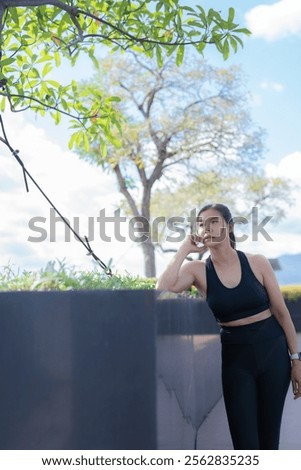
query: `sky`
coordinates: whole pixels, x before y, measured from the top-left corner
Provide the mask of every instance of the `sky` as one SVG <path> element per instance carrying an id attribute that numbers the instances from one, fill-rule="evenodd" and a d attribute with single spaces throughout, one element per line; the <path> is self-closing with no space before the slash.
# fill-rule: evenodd
<path id="1" fill-rule="evenodd" d="M 272 239 L 268 241 L 260 235 L 255 241 L 250 237 L 237 247 L 248 252 L 261 253 L 271 258 L 301 252 L 301 94 L 300 90 L 301 76 L 301 0 L 268 0 L 264 1 L 238 0 L 200 0 L 188 3 L 198 3 L 207 8 L 211 7 L 225 12 L 231 6 L 235 7 L 237 21 L 251 30 L 252 36 L 245 40 L 245 45 L 226 62 L 210 47 L 205 50 L 205 57 L 210 63 L 222 66 L 240 65 L 244 73 L 251 98 L 251 114 L 254 122 L 266 130 L 267 136 L 263 164 L 266 176 L 279 176 L 287 178 L 294 184 L 294 202 L 287 211 L 285 220 L 276 225 L 266 226 Z M 106 263 L 113 258 L 113 272 L 143 275 L 143 260 L 141 248 L 129 236 L 127 221 L 120 224 L 120 234 L 126 241 L 118 241 L 113 231 L 113 224 L 107 221 L 105 225 L 105 234 L 100 232 L 100 221 L 104 216 L 112 216 L 119 206 L 121 198 L 114 177 L 79 159 L 76 154 L 68 150 L 68 142 L 71 132 L 66 125 L 55 126 L 49 118 L 37 118 L 29 112 L 14 114 L 6 111 L 3 117 L 9 142 L 16 149 L 28 170 L 70 223 L 78 228 L 81 236 L 93 234 L 91 245 L 96 254 Z M 0 142 L 0 207 L 1 211 L 0 232 L 1 241 L 0 258 L 0 268 L 8 265 L 14 270 L 37 270 L 46 266 L 48 261 L 59 260 L 78 269 L 94 269 L 95 265 L 81 244 L 71 235 L 69 240 L 62 223 L 56 220 L 48 204 L 29 181 L 30 192 L 26 193 L 21 167 L 5 146 Z M 90 78 L 93 73 L 93 66 L 83 57 L 74 69 L 63 68 L 56 70 L 57 78 L 70 75 L 78 79 Z M 158 274 L 163 270 L 171 256 L 158 253 L 156 261 Z"/>

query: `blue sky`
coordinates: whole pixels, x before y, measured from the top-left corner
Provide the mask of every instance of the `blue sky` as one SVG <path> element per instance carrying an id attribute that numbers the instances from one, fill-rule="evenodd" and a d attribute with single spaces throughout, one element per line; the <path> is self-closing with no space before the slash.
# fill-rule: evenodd
<path id="1" fill-rule="evenodd" d="M 268 0 L 264 1 L 238 0 L 208 0 L 186 4 L 199 3 L 206 8 L 211 7 L 225 12 L 231 6 L 235 7 L 238 22 L 251 30 L 253 35 L 245 41 L 245 46 L 226 62 L 212 49 L 207 48 L 205 56 L 208 61 L 221 66 L 236 64 L 240 65 L 246 77 L 247 87 L 251 95 L 252 116 L 254 121 L 267 131 L 267 150 L 264 155 L 263 168 L 267 175 L 288 177 L 296 186 L 295 203 L 287 212 L 287 217 L 281 224 L 271 227 L 272 243 L 260 238 L 256 243 L 249 241 L 239 248 L 251 252 L 260 252 L 270 257 L 301 252 L 301 94 L 300 90 L 301 76 L 301 0 Z M 36 118 L 30 114 L 11 114 L 7 112 L 4 117 L 11 146 L 20 149 L 20 154 L 28 169 L 58 206 L 63 214 L 72 221 L 77 217 L 81 235 L 87 234 L 89 219 L 95 218 L 104 207 L 108 216 L 118 207 L 120 199 L 114 178 L 80 160 L 67 147 L 69 132 L 66 125 L 57 127 L 48 119 Z M 65 258 L 68 263 L 79 268 L 90 269 L 94 266 L 78 241 L 64 242 L 64 229 L 56 224 L 56 241 L 31 242 L 27 239 L 33 234 L 28 225 L 32 217 L 45 217 L 44 228 L 49 232 L 50 214 L 48 205 L 32 186 L 29 193 L 25 193 L 22 173 L 17 163 L 2 144 L 0 150 L 1 165 L 0 170 L 0 204 L 1 212 L 0 233 L 1 239 L 0 266 L 10 264 L 21 269 L 37 269 L 46 265 L 47 261 Z M 129 240 L 125 243 L 103 242 L 96 233 L 92 245 L 97 255 L 106 262 L 112 256 L 115 268 L 121 272 L 127 271 L 134 274 L 143 274 L 143 265 L 141 251 L 137 245 Z M 88 78 L 94 72 L 84 57 L 70 73 L 78 78 Z M 158 255 L 157 264 L 159 274 L 169 259 L 162 255 Z M 57 70 L 57 77 L 68 74 L 67 68 Z"/>

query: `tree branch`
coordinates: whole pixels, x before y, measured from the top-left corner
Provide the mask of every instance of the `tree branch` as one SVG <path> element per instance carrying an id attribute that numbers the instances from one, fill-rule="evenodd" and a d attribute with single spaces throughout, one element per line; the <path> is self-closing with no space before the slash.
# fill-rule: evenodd
<path id="1" fill-rule="evenodd" d="M 132 196 L 128 190 L 126 186 L 126 182 L 124 177 L 122 174 L 119 164 L 118 164 L 113 167 L 113 171 L 115 172 L 118 182 L 121 194 L 122 193 L 123 194 L 127 201 L 131 209 L 134 216 L 139 217 L 140 215 L 139 211 L 135 202 Z"/>
<path id="2" fill-rule="evenodd" d="M 177 35 L 177 26 L 173 27 L 172 40 L 169 41 L 166 33 L 170 31 L 165 27 L 151 23 L 145 23 L 145 29 L 143 22 L 137 18 L 141 25 L 140 31 L 133 34 L 123 29 L 118 20 L 114 21 L 107 19 L 105 12 L 101 18 L 98 12 L 93 13 L 88 10 L 89 4 L 87 1 L 87 10 L 83 10 L 75 6 L 71 6 L 60 0 L 0 0 L 0 34 L 4 24 L 3 19 L 4 12 L 10 8 L 20 7 L 18 8 L 37 7 L 47 5 L 54 6 L 68 13 L 78 33 L 77 37 L 70 41 L 69 47 L 76 45 L 80 42 L 84 42 L 86 38 L 93 37 L 116 44 L 121 48 L 126 49 L 134 45 L 141 44 L 147 52 L 147 45 L 151 51 L 156 45 L 166 47 L 164 48 L 190 45 L 197 46 L 211 44 L 222 44 L 229 34 L 235 33 L 236 30 L 227 29 L 224 22 L 214 21 L 212 27 L 201 28 L 197 33 L 199 39 L 193 40 L 191 32 L 195 35 L 196 31 L 193 31 L 194 24 L 186 24 L 187 31 L 180 26 L 180 31 Z M 78 19 L 80 15 L 95 21 L 111 31 L 107 34 L 103 34 L 85 35 Z M 128 11 L 124 10 L 124 15 L 132 15 L 144 7 L 147 1 L 137 8 Z M 159 30 L 153 40 L 150 31 L 155 29 Z M 218 29 L 218 40 L 215 34 L 214 24 Z M 247 35 L 247 30 L 241 30 Z M 113 37 L 120 34 L 120 38 Z M 233 43 L 237 44 L 235 38 Z"/>
<path id="3" fill-rule="evenodd" d="M 104 24 L 105 25 L 122 34 L 122 36 L 127 38 L 136 43 L 156 44 L 164 46 L 173 46 L 184 45 L 182 46 L 191 45 L 196 45 L 202 43 L 211 44 L 215 41 L 208 41 L 202 38 L 201 40 L 193 41 L 186 41 L 185 39 L 181 41 L 176 40 L 176 41 L 169 42 L 165 40 L 156 39 L 153 40 L 146 37 L 142 37 L 140 38 L 131 34 L 119 27 L 104 19 L 104 17 L 100 18 L 96 15 L 87 11 L 77 10 L 78 14 L 82 14 Z M 221 41 L 225 38 L 227 33 L 225 33 L 221 40 Z"/>
<path id="4" fill-rule="evenodd" d="M 22 8 L 35 7 L 46 5 L 54 6 L 68 13 L 72 22 L 77 30 L 77 34 L 73 40 L 69 38 L 69 44 L 65 45 L 71 56 L 74 51 L 70 50 L 73 46 L 76 51 L 78 43 L 84 43 L 86 39 L 93 37 L 105 42 L 108 41 L 125 50 L 136 44 L 141 44 L 147 52 L 147 45 L 151 51 L 156 46 L 170 47 L 185 46 L 191 45 L 196 46 L 203 44 L 216 44 L 216 38 L 208 39 L 209 31 L 199 31 L 199 39 L 193 40 L 189 37 L 190 30 L 187 31 L 183 30 L 173 41 L 168 41 L 165 28 L 159 27 L 158 36 L 154 39 L 150 38 L 149 29 L 157 28 L 152 23 L 146 27 L 141 36 L 139 32 L 132 34 L 120 27 L 118 22 L 115 24 L 107 19 L 105 19 L 105 14 L 100 18 L 97 13 L 88 12 L 89 3 L 86 11 L 80 9 L 75 6 L 71 6 L 60 0 L 0 0 L 0 35 L 3 29 L 5 21 L 3 19 L 4 12 L 16 7 Z M 98 22 L 98 24 L 111 29 L 108 34 L 99 33 L 89 34 L 85 35 L 78 19 L 80 15 Z M 221 44 L 230 32 L 223 28 L 218 40 Z M 131 14 L 143 8 L 142 5 L 127 14 Z M 116 38 L 116 34 L 120 34 L 121 38 Z"/>
<path id="5" fill-rule="evenodd" d="M 3 14 L 6 10 L 10 8 L 23 7 L 25 8 L 30 7 L 38 7 L 44 5 L 49 5 L 57 7 L 64 11 L 68 13 L 78 32 L 78 36 L 77 40 L 73 41 L 69 46 L 79 41 L 83 40 L 83 32 L 77 19 L 79 15 L 79 11 L 76 7 L 70 6 L 63 2 L 59 0 L 0 0 L 0 32 L 2 31 L 3 25 L 2 20 Z"/>
<path id="6" fill-rule="evenodd" d="M 18 7 L 26 7 L 24 8 L 31 6 L 38 7 L 44 5 L 50 5 L 55 6 L 67 12 L 71 15 L 73 15 L 77 16 L 78 14 L 78 9 L 72 6 L 70 6 L 63 2 L 59 0 L 0 0 L 0 9 L 2 5 L 4 9 Z"/>
<path id="7" fill-rule="evenodd" d="M 10 94 L 8 91 L 4 92 L 0 92 L 0 96 L 3 96 L 7 98 L 10 104 L 10 108 L 12 112 L 20 112 L 27 109 L 37 109 L 52 110 L 57 111 L 61 114 L 65 115 L 71 118 L 76 120 L 81 121 L 94 118 L 98 116 L 97 112 L 92 115 L 83 116 L 79 115 L 74 115 L 62 109 L 55 105 L 51 105 L 47 104 L 32 96 L 28 96 L 19 94 L 18 95 L 14 94 Z M 19 110 L 15 109 L 12 103 L 11 98 L 21 98 L 30 102 L 32 101 L 40 105 L 41 107 L 29 105 Z"/>
<path id="8" fill-rule="evenodd" d="M 144 187 L 147 186 L 148 182 L 146 174 L 144 167 L 141 167 L 137 164 L 135 164 L 136 167 L 142 183 Z"/>

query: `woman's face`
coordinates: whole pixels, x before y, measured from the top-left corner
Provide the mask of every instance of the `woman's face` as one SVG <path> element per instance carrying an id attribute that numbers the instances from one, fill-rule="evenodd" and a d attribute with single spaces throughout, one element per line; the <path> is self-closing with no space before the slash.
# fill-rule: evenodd
<path id="1" fill-rule="evenodd" d="M 199 214 L 197 225 L 197 234 L 201 237 L 205 246 L 211 246 L 225 242 L 229 237 L 229 227 L 222 215 L 218 211 L 214 209 L 207 209 Z"/>

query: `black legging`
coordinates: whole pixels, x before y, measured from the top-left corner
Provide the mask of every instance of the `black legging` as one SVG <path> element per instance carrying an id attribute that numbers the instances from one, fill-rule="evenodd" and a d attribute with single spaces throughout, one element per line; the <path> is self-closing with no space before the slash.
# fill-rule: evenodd
<path id="1" fill-rule="evenodd" d="M 235 327 L 222 327 L 221 331 L 222 353 L 222 369 L 223 391 L 228 421 L 234 449 L 254 449 L 273 450 L 278 449 L 283 408 L 290 381 L 290 374 L 291 368 L 287 345 L 283 330 L 273 315 L 271 318 L 248 325 Z"/>

